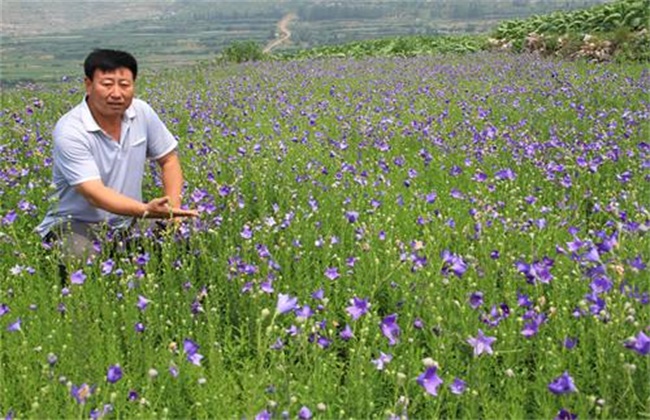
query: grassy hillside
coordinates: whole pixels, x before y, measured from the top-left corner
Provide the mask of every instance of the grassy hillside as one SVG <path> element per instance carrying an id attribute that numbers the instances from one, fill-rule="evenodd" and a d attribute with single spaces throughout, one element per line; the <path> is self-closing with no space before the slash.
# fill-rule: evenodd
<path id="1" fill-rule="evenodd" d="M 4 85 L 28 81 L 44 82 L 57 80 L 66 75 L 78 75 L 82 60 L 89 50 L 98 47 L 112 47 L 130 50 L 139 57 L 144 67 L 156 70 L 212 59 L 235 41 L 249 40 L 264 45 L 277 37 L 277 22 L 288 13 L 295 13 L 297 17 L 291 24 L 291 42 L 281 46 L 284 51 L 293 52 L 321 46 L 412 35 L 427 36 L 490 32 L 502 20 L 561 9 L 568 10 L 599 3 L 605 0 L 569 0 L 555 1 L 513 0 L 452 2 L 443 0 L 387 1 L 369 1 L 351 3 L 298 0 L 225 2 L 178 0 L 115 2 L 91 1 L 76 1 L 74 9 L 65 1 L 40 2 L 2 1 L 2 33 L 0 41 L 0 66 L 1 80 Z"/>

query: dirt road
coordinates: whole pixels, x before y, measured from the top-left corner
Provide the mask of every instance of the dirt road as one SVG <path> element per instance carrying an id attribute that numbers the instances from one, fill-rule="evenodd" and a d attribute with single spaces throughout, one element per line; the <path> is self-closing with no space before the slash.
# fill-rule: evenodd
<path id="1" fill-rule="evenodd" d="M 279 36 L 274 40 L 270 42 L 264 47 L 263 52 L 268 53 L 274 48 L 282 44 L 283 43 L 288 42 L 291 36 L 291 31 L 287 28 L 290 22 L 298 17 L 293 13 L 289 13 L 282 18 L 277 24 L 278 32 Z"/>

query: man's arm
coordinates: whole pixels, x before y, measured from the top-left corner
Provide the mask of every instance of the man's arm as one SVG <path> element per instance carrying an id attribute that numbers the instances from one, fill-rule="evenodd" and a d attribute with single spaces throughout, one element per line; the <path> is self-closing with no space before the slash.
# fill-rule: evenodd
<path id="1" fill-rule="evenodd" d="M 154 199 L 147 203 L 142 203 L 105 186 L 101 180 L 96 179 L 84 182 L 74 188 L 93 206 L 115 214 L 137 217 L 158 218 L 189 217 L 194 217 L 198 215 L 198 212 L 191 210 L 183 210 L 178 206 L 172 204 L 170 197 L 163 197 Z"/>
<path id="2" fill-rule="evenodd" d="M 177 208 L 181 208 L 181 197 L 183 182 L 183 176 L 179 158 L 177 153 L 175 150 L 158 159 L 157 162 L 161 169 L 161 175 L 165 196 L 169 197 L 169 200 L 172 207 Z"/>

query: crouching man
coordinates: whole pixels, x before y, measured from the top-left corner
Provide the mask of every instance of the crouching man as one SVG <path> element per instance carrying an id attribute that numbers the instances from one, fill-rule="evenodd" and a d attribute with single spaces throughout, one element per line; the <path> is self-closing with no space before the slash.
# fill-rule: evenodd
<path id="1" fill-rule="evenodd" d="M 61 246 L 64 255 L 85 258 L 97 252 L 94 242 L 103 240 L 97 235 L 108 230 L 127 232 L 138 219 L 174 219 L 198 216 L 198 211 L 181 209 L 182 171 L 177 152 L 177 141 L 153 109 L 145 102 L 134 97 L 138 67 L 135 58 L 127 52 L 101 49 L 90 52 L 84 63 L 86 94 L 83 101 L 60 118 L 53 131 L 53 180 L 56 190 L 56 197 L 44 219 L 36 229 L 46 242 L 55 242 Z M 147 159 L 155 160 L 160 168 L 165 196 L 146 202 L 142 201 L 142 183 Z"/>

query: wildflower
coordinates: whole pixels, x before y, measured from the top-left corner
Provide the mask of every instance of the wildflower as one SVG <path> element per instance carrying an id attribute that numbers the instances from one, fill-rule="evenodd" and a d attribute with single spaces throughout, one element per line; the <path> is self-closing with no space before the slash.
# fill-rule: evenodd
<path id="1" fill-rule="evenodd" d="M 557 414 L 554 420 L 575 420 L 577 417 L 577 415 L 568 411 L 567 409 L 563 408 L 557 413 Z"/>
<path id="2" fill-rule="evenodd" d="M 298 418 L 302 420 L 307 420 L 311 419 L 312 415 L 312 413 L 307 406 L 302 406 L 298 413 Z"/>
<path id="3" fill-rule="evenodd" d="M 92 395 L 95 390 L 95 386 L 91 387 L 90 385 L 84 383 L 78 387 L 74 385 L 71 388 L 71 395 L 74 397 L 78 404 L 85 404 L 88 397 Z"/>
<path id="4" fill-rule="evenodd" d="M 10 309 L 8 305 L 4 303 L 3 303 L 1 304 L 0 305 L 0 316 L 3 316 L 9 312 L 10 312 Z"/>
<path id="5" fill-rule="evenodd" d="M 476 309 L 482 305 L 483 303 L 483 293 L 479 291 L 471 294 L 469 298 L 469 303 L 472 308 L 472 309 Z"/>
<path id="6" fill-rule="evenodd" d="M 270 347 L 270 349 L 275 350 L 280 350 L 284 347 L 284 343 L 282 339 L 280 338 L 278 338 Z"/>
<path id="7" fill-rule="evenodd" d="M 383 370 L 385 366 L 385 364 L 389 363 L 392 359 L 393 358 L 392 354 L 388 354 L 381 352 L 380 351 L 380 356 L 376 359 L 372 360 L 371 362 L 376 366 L 377 370 Z"/>
<path id="8" fill-rule="evenodd" d="M 520 273 L 524 274 L 529 284 L 534 284 L 538 281 L 542 283 L 548 284 L 553 278 L 550 272 L 550 268 L 554 265 L 554 261 L 548 257 L 544 257 L 541 261 L 534 261 L 531 265 L 521 261 L 516 263 L 516 267 Z"/>
<path id="9" fill-rule="evenodd" d="M 342 331 L 339 334 L 342 340 L 347 341 L 354 337 L 351 327 L 347 324 L 346 324 Z"/>
<path id="10" fill-rule="evenodd" d="M 47 361 L 51 368 L 53 366 L 57 363 L 58 360 L 58 357 L 53 353 L 48 353 L 47 357 Z"/>
<path id="11" fill-rule="evenodd" d="M 82 270 L 78 270 L 71 274 L 70 279 L 71 284 L 81 285 L 85 283 L 86 277 Z"/>
<path id="12" fill-rule="evenodd" d="M 175 378 L 178 377 L 179 373 L 179 371 L 177 367 L 173 365 L 169 367 L 169 372 L 171 376 Z"/>
<path id="13" fill-rule="evenodd" d="M 548 386 L 549 391 L 556 395 L 569 393 L 578 391 L 570 375 L 565 371 L 562 375 L 554 379 Z"/>
<path id="14" fill-rule="evenodd" d="M 431 366 L 423 373 L 417 378 L 417 383 L 424 388 L 426 392 L 436 397 L 438 388 L 444 381 L 437 375 L 437 366 Z"/>
<path id="15" fill-rule="evenodd" d="M 291 311 L 295 309 L 297 305 L 297 298 L 289 295 L 280 293 L 278 296 L 278 301 L 276 307 L 276 314 L 283 314 L 287 312 Z"/>
<path id="16" fill-rule="evenodd" d="M 115 383 L 121 379 L 123 375 L 121 368 L 117 365 L 111 365 L 108 369 L 106 377 L 108 382 L 111 383 Z"/>
<path id="17" fill-rule="evenodd" d="M 141 311 L 144 311 L 150 302 L 147 298 L 141 295 L 138 295 L 138 301 L 136 305 Z"/>
<path id="18" fill-rule="evenodd" d="M 266 410 L 263 410 L 263 411 L 259 413 L 255 416 L 255 420 L 269 420 L 272 418 L 270 412 Z"/>
<path id="19" fill-rule="evenodd" d="M 187 360 L 193 364 L 201 367 L 201 361 L 204 356 L 198 353 L 199 345 L 190 339 L 184 339 L 184 351 L 187 356 Z"/>
<path id="20" fill-rule="evenodd" d="M 297 317 L 306 319 L 311 317 L 314 313 L 314 311 L 307 305 L 305 305 L 298 308 L 294 311 Z"/>
<path id="21" fill-rule="evenodd" d="M 466 341 L 473 347 L 475 357 L 484 353 L 493 354 L 493 349 L 492 351 L 491 345 L 496 341 L 496 337 L 485 336 L 482 330 L 480 329 L 478 330 L 478 334 L 477 338 L 471 337 Z"/>
<path id="22" fill-rule="evenodd" d="M 10 332 L 22 331 L 21 330 L 21 326 L 22 322 L 21 318 L 17 318 L 16 321 L 15 321 L 7 326 L 6 330 Z"/>
<path id="23" fill-rule="evenodd" d="M 319 334 L 317 339 L 316 342 L 322 349 L 326 349 L 327 348 L 331 345 L 332 341 L 331 340 L 324 336 Z"/>
<path id="24" fill-rule="evenodd" d="M 105 404 L 102 410 L 96 409 L 91 410 L 89 414 L 90 418 L 94 420 L 96 420 L 105 417 L 108 413 L 112 412 L 114 408 L 112 404 Z"/>
<path id="25" fill-rule="evenodd" d="M 338 272 L 338 268 L 334 267 L 330 267 L 326 269 L 325 274 L 325 275 L 328 279 L 333 280 L 334 280 L 341 276 L 340 275 Z"/>
<path id="26" fill-rule="evenodd" d="M 448 250 L 444 250 L 441 254 L 443 261 L 443 266 L 441 270 L 442 274 L 446 276 L 451 272 L 455 275 L 460 278 L 466 272 L 468 267 L 465 261 L 459 255 L 453 254 Z"/>
<path id="27" fill-rule="evenodd" d="M 370 306 L 367 299 L 360 299 L 356 297 L 352 297 L 354 298 L 350 300 L 351 306 L 347 307 L 346 310 L 349 313 L 353 320 L 356 320 L 365 314 L 366 314 Z"/>
<path id="28" fill-rule="evenodd" d="M 466 382 L 456 377 L 452 383 L 449 387 L 452 393 L 458 395 L 459 395 L 463 394 L 466 390 Z"/>
<path id="29" fill-rule="evenodd" d="M 114 266 L 115 265 L 113 259 L 109 259 L 101 263 L 101 272 L 103 275 L 107 275 L 111 273 L 112 273 Z"/>
<path id="30" fill-rule="evenodd" d="M 650 338 L 641 330 L 636 337 L 633 337 L 627 340 L 625 347 L 635 351 L 640 354 L 646 356 L 650 353 Z"/>
<path id="31" fill-rule="evenodd" d="M 576 338 L 569 337 L 565 337 L 564 342 L 563 340 L 563 345 L 566 349 L 570 350 L 574 348 L 578 343 L 578 339 Z"/>
<path id="32" fill-rule="evenodd" d="M 349 223 L 353 223 L 357 221 L 359 217 L 359 213 L 356 211 L 347 211 L 345 215 Z"/>
<path id="33" fill-rule="evenodd" d="M 397 314 L 391 314 L 383 319 L 381 323 L 381 330 L 383 334 L 389 341 L 389 345 L 393 345 L 397 344 L 397 340 L 399 336 L 401 331 L 399 327 L 396 322 Z"/>

